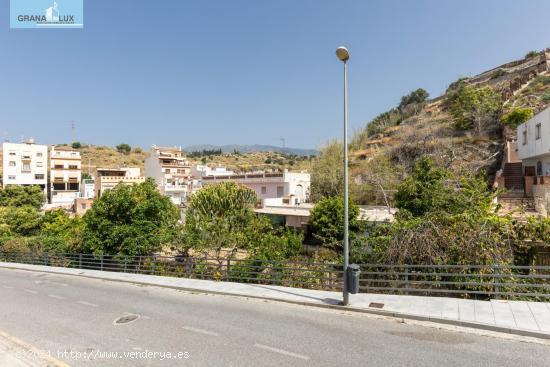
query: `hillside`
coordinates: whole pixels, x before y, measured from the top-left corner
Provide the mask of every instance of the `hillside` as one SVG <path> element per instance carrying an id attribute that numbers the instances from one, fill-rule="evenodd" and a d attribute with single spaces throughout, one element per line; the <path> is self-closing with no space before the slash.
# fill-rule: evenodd
<path id="1" fill-rule="evenodd" d="M 219 146 L 206 144 L 207 145 L 196 145 L 185 147 L 184 150 L 188 152 L 200 152 L 204 150 L 220 150 L 224 153 L 232 153 L 236 151 L 242 153 L 272 152 L 303 156 L 317 155 L 319 152 L 313 149 L 308 149 L 285 147 L 281 147 L 269 145 L 261 145 L 257 144 L 251 145 L 237 145 L 235 144 Z"/>
<path id="2" fill-rule="evenodd" d="M 380 115 L 371 121 L 353 137 L 351 145 L 351 169 L 353 181 L 356 185 L 354 199 L 360 203 L 371 202 L 382 203 L 380 193 L 362 192 L 361 184 L 379 187 L 379 191 L 393 192 L 398 184 L 410 171 L 416 160 L 425 155 L 430 156 L 438 164 L 456 171 L 465 171 L 471 174 L 483 170 L 491 177 L 500 166 L 504 142 L 504 125 L 499 121 L 502 114 L 519 107 L 530 107 L 535 114 L 550 103 L 550 48 L 523 59 L 511 62 L 469 78 L 463 78 L 451 84 L 445 94 L 436 98 L 418 103 L 406 103 L 415 95 L 404 96 L 399 106 Z M 469 86 L 473 89 L 479 88 L 489 95 L 493 92 L 498 98 L 498 110 L 479 126 L 467 128 L 457 128 L 457 121 L 453 116 L 449 101 L 453 101 L 461 86 Z"/>

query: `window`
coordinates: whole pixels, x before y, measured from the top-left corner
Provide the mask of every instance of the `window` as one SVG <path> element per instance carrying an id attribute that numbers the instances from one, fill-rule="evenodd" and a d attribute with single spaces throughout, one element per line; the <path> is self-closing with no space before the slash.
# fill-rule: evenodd
<path id="1" fill-rule="evenodd" d="M 527 132 L 525 129 L 522 133 L 522 145 L 526 145 L 527 143 Z"/>
<path id="2" fill-rule="evenodd" d="M 15 152 L 11 151 L 9 153 L 10 156 L 14 156 L 17 154 Z"/>
<path id="3" fill-rule="evenodd" d="M 42 152 L 37 152 L 36 155 L 38 157 L 42 157 L 43 156 Z"/>
<path id="4" fill-rule="evenodd" d="M 537 139 L 537 140 L 541 138 L 541 124 L 539 123 L 540 124 L 536 124 L 535 138 Z"/>
<path id="5" fill-rule="evenodd" d="M 36 165 L 36 167 L 40 168 L 43 167 L 43 162 L 37 162 Z"/>
<path id="6" fill-rule="evenodd" d="M 86 203 L 81 203 L 81 209 L 84 209 L 82 210 L 86 209 Z"/>
<path id="7" fill-rule="evenodd" d="M 35 178 L 36 180 L 40 180 L 44 179 L 44 174 L 35 174 Z"/>
<path id="8" fill-rule="evenodd" d="M 15 180 L 16 177 L 11 175 L 7 177 L 9 178 L 7 179 L 11 180 Z"/>
<path id="9" fill-rule="evenodd" d="M 284 194 L 284 187 L 282 186 L 277 186 L 277 197 L 282 197 Z"/>
<path id="10" fill-rule="evenodd" d="M 266 186 L 262 186 L 261 189 L 261 194 L 265 194 L 267 193 L 267 189 Z"/>
<path id="11" fill-rule="evenodd" d="M 30 172 L 31 169 L 30 164 L 31 163 L 23 163 L 22 170 L 22 172 Z"/>
<path id="12" fill-rule="evenodd" d="M 14 161 L 9 161 L 9 166 L 13 167 L 16 166 L 16 162 Z"/>

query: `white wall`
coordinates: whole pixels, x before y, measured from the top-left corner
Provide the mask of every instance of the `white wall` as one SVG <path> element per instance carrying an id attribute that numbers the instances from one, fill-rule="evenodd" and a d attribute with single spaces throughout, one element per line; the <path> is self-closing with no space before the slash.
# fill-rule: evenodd
<path id="1" fill-rule="evenodd" d="M 518 157 L 523 161 L 529 158 L 542 156 L 543 155 L 550 155 L 550 106 L 526 122 L 517 127 L 517 141 Z M 541 127 L 540 139 L 536 139 L 536 127 L 539 123 Z M 525 143 L 524 132 L 526 132 L 527 141 Z M 526 166 L 525 161 L 523 166 Z"/>

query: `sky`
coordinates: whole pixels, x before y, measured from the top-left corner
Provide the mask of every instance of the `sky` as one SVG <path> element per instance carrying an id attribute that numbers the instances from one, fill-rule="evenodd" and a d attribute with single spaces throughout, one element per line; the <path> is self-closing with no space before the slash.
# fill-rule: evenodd
<path id="1" fill-rule="evenodd" d="M 84 0 L 84 29 L 9 29 L 9 0 L 0 0 L 0 138 L 15 141 L 31 137 L 44 144 L 65 143 L 73 141 L 110 146 L 123 143 L 146 148 L 151 145 L 240 144 L 260 144 L 281 145 L 283 137 L 287 147 L 318 148 L 330 140 L 342 137 L 342 65 L 334 55 L 335 48 L 343 44 L 350 50 L 349 73 L 349 119 L 351 132 L 361 129 L 373 117 L 397 104 L 402 96 L 419 87 L 426 89 L 433 98 L 440 95 L 452 81 L 464 76 L 473 75 L 523 56 L 529 51 L 550 47 L 550 0 L 379 0 L 271 0 Z"/>

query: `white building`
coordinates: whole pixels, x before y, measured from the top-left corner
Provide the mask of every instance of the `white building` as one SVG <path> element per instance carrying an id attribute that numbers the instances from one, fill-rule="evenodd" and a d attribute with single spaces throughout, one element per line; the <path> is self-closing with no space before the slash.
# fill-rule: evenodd
<path id="1" fill-rule="evenodd" d="M 5 142 L 3 144 L 3 187 L 10 185 L 19 185 L 23 186 L 38 185 L 43 189 L 45 194 L 47 193 L 48 149 L 47 145 L 39 145 L 35 144 L 34 139 L 29 139 L 28 141 L 21 144 Z"/>
<path id="2" fill-rule="evenodd" d="M 83 198 L 92 199 L 90 198 L 95 198 L 95 183 L 94 179 L 83 179 L 81 182 L 81 186 L 80 197 Z"/>
<path id="3" fill-rule="evenodd" d="M 80 197 L 81 167 L 81 156 L 79 151 L 69 148 L 52 146 L 50 150 L 50 169 L 49 192 L 49 202 L 53 205 L 73 205 L 75 199 Z"/>
<path id="4" fill-rule="evenodd" d="M 550 176 L 550 106 L 539 113 L 526 122 L 518 126 L 517 131 L 517 149 L 518 157 L 522 162 L 525 174 L 531 176 Z"/>
<path id="5" fill-rule="evenodd" d="M 228 170 L 222 166 L 214 167 L 212 168 L 206 165 L 193 165 L 191 169 L 191 173 L 193 177 L 197 178 L 201 178 L 207 176 L 218 176 L 216 177 L 225 176 L 229 176 L 234 174 L 234 171 Z"/>
<path id="6" fill-rule="evenodd" d="M 157 182 L 160 192 L 170 198 L 173 203 L 177 205 L 181 205 L 185 204 L 193 189 L 193 183 L 191 179 L 191 167 L 180 147 L 158 147 L 153 144 L 150 155 L 145 159 L 145 177 L 151 177 Z"/>
<path id="7" fill-rule="evenodd" d="M 266 199 L 275 198 L 281 198 L 284 196 L 293 197 L 295 202 L 300 203 L 308 201 L 310 186 L 310 174 L 303 172 L 288 172 L 286 169 L 284 172 L 239 174 L 228 176 L 206 176 L 202 178 L 203 185 L 214 184 L 212 183 L 227 181 L 239 183 L 252 189 L 257 193 L 258 197 L 262 202 Z"/>

